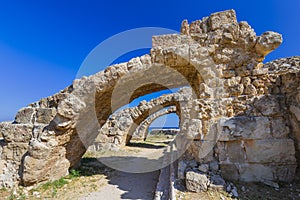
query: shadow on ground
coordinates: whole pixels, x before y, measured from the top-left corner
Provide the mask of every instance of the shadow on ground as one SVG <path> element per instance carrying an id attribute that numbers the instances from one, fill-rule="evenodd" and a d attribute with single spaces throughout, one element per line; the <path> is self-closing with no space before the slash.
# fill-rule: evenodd
<path id="1" fill-rule="evenodd" d="M 104 186 L 98 191 L 90 194 L 81 199 L 100 199 L 106 200 L 109 198 L 110 200 L 119 199 L 153 199 L 154 194 L 159 174 L 159 170 L 152 171 L 145 173 L 130 173 L 112 169 L 106 166 L 102 163 L 96 158 L 83 158 L 82 163 L 79 169 L 82 176 L 91 176 L 95 174 L 105 172 L 106 178 L 109 184 Z M 145 158 L 129 157 L 126 160 L 133 161 L 133 165 L 141 166 L 145 163 L 154 163 L 159 164 L 157 160 L 153 160 Z M 111 156 L 113 157 L 103 159 L 112 159 L 117 162 L 123 164 L 124 157 Z M 125 167 L 126 169 L 129 167 Z"/>
<path id="2" fill-rule="evenodd" d="M 147 148 L 154 149 L 160 149 L 166 147 L 166 145 L 162 145 L 156 144 L 157 145 L 147 143 L 139 142 L 134 142 L 130 143 L 126 146 L 133 147 Z M 164 144 L 169 144 L 167 143 L 161 142 Z"/>

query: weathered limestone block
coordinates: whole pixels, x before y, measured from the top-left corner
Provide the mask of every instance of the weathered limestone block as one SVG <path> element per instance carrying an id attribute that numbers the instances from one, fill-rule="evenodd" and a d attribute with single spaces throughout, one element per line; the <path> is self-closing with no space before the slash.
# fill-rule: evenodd
<path id="1" fill-rule="evenodd" d="M 57 107 L 57 113 L 61 116 L 67 119 L 71 119 L 75 117 L 79 113 L 81 109 L 85 107 L 85 105 L 79 98 L 72 94 L 69 94 L 64 101 L 59 102 L 58 106 Z M 78 83 L 77 81 L 76 83 Z M 79 87 L 78 85 L 77 87 Z"/>
<path id="2" fill-rule="evenodd" d="M 241 80 L 241 77 L 237 76 L 238 77 L 233 77 L 225 80 L 224 82 L 224 86 L 226 86 L 231 87 L 239 84 Z"/>
<path id="3" fill-rule="evenodd" d="M 190 123 L 189 121 L 188 124 L 189 122 L 188 128 L 186 134 L 187 139 L 193 139 L 201 133 L 202 125 L 202 124 L 201 120 L 197 119 L 191 119 Z"/>
<path id="4" fill-rule="evenodd" d="M 2 159 L 7 160 L 13 161 L 17 163 L 20 163 L 23 157 L 27 151 L 28 149 L 28 143 L 12 142 L 4 146 L 2 152 Z"/>
<path id="5" fill-rule="evenodd" d="M 219 159 L 221 163 L 264 163 L 275 164 L 275 163 L 296 165 L 295 152 L 294 141 L 290 139 L 268 139 L 266 140 L 245 140 L 226 142 L 218 142 Z"/>
<path id="6" fill-rule="evenodd" d="M 221 129 L 219 133 L 218 140 L 219 141 L 229 141 L 238 140 L 259 139 L 263 139 L 272 138 L 270 127 L 270 122 L 268 118 L 266 117 L 252 117 L 243 116 L 239 117 L 235 117 L 227 119 L 225 118 L 220 120 L 220 127 Z"/>
<path id="7" fill-rule="evenodd" d="M 203 140 L 197 140 L 190 143 L 190 145 L 187 150 L 186 152 L 187 156 L 188 154 L 193 156 L 193 160 L 194 158 L 197 162 L 204 163 L 209 163 L 215 160 L 215 148 L 217 141 L 212 138 L 206 138 Z"/>
<path id="8" fill-rule="evenodd" d="M 222 177 L 226 179 L 227 180 L 239 181 L 250 182 L 254 182 L 277 181 L 283 181 L 288 182 L 293 180 L 297 165 L 292 165 L 286 164 L 282 165 L 274 164 L 251 164 L 247 163 L 243 164 L 239 163 L 222 163 L 224 164 L 220 164 L 222 175 Z"/>
<path id="9" fill-rule="evenodd" d="M 153 36 L 152 39 L 152 46 L 153 48 L 160 47 L 162 48 L 178 46 L 176 45 L 181 44 L 181 36 L 177 34 L 167 34 L 169 35 L 157 36 Z"/>
<path id="10" fill-rule="evenodd" d="M 288 93 L 292 94 L 297 91 L 298 88 L 297 87 L 300 81 L 299 78 L 299 72 L 297 73 L 292 73 L 284 74 L 281 78 L 282 85 L 281 86 L 281 91 L 284 93 Z M 283 66 L 281 65 L 277 66 L 279 67 Z"/>
<path id="11" fill-rule="evenodd" d="M 11 188 L 18 184 L 18 183 L 20 180 L 18 173 L 19 167 L 18 169 L 18 165 L 13 161 L 10 161 L 0 160 L 0 186 L 3 187 L 7 188 Z"/>
<path id="12" fill-rule="evenodd" d="M 300 121 L 300 108 L 299 107 L 295 105 L 291 105 L 289 109 L 291 113 L 293 113 L 297 120 Z"/>
<path id="13" fill-rule="evenodd" d="M 194 44 L 195 42 L 191 37 L 184 35 L 173 34 L 169 34 L 167 35 L 153 36 L 152 39 L 152 49 L 160 48 L 162 49 L 164 48 L 177 46 L 184 45 Z"/>
<path id="14" fill-rule="evenodd" d="M 251 70 L 252 68 L 248 65 L 246 66 L 241 66 L 236 69 L 236 74 L 241 77 L 246 77 L 251 75 Z"/>
<path id="15" fill-rule="evenodd" d="M 237 84 L 235 85 L 234 85 L 228 88 L 229 97 L 230 96 L 240 96 L 242 93 L 243 95 L 244 87 L 242 84 Z"/>
<path id="16" fill-rule="evenodd" d="M 47 137 L 48 139 L 47 135 L 49 134 L 45 134 L 45 133 L 44 129 L 48 126 L 44 124 L 35 124 L 32 131 L 33 135 L 33 138 L 40 140 L 42 139 L 43 140 L 48 140 Z"/>
<path id="17" fill-rule="evenodd" d="M 223 70 L 222 73 L 222 78 L 231 78 L 236 76 L 236 74 L 235 70 Z"/>
<path id="18" fill-rule="evenodd" d="M 68 161 L 68 160 L 60 158 L 59 160 L 57 157 L 48 158 L 47 161 L 49 162 L 44 162 L 44 160 L 40 159 L 32 158 L 34 157 L 26 156 L 24 162 L 24 171 L 22 179 L 23 179 L 23 184 L 25 184 L 25 186 L 30 185 L 34 183 L 49 180 L 56 180 L 68 174 L 68 169 L 70 165 Z"/>
<path id="19" fill-rule="evenodd" d="M 255 100 L 254 105 L 258 112 L 262 114 L 264 116 L 281 116 L 282 114 L 282 110 L 281 106 L 285 105 L 284 104 L 282 96 L 267 95 L 269 96 L 264 96 L 258 97 L 256 101 Z"/>
<path id="20" fill-rule="evenodd" d="M 279 118 L 274 118 L 271 120 L 271 124 L 272 136 L 275 138 L 287 138 L 290 132 L 290 128 L 289 128 L 285 119 L 281 117 Z"/>
<path id="21" fill-rule="evenodd" d="M 33 125 L 27 124 L 14 124 L 7 122 L 2 122 L 4 123 L 0 123 L 0 132 L 4 139 L 8 142 L 19 142 L 28 143 L 32 137 L 32 133 Z"/>
<path id="22" fill-rule="evenodd" d="M 207 175 L 200 172 L 194 171 L 188 171 L 186 174 L 186 187 L 188 191 L 199 192 L 207 191 L 210 182 L 209 179 L 207 177 Z"/>
<path id="23" fill-rule="evenodd" d="M 209 26 L 213 31 L 217 29 L 223 29 L 234 28 L 237 30 L 233 30 L 229 29 L 228 31 L 236 31 L 238 30 L 238 26 L 236 16 L 236 14 L 234 10 L 226 10 L 228 11 L 219 12 L 211 14 L 208 21 Z"/>
<path id="24" fill-rule="evenodd" d="M 256 42 L 256 34 L 249 24 L 245 21 L 243 21 L 239 23 L 239 38 L 238 42 L 243 48 L 248 49 L 252 49 L 254 46 Z"/>
<path id="25" fill-rule="evenodd" d="M 50 152 L 50 148 L 44 144 L 40 142 L 35 139 L 32 139 L 30 142 L 30 143 L 29 147 L 28 152 L 30 156 L 37 159 L 46 158 L 49 156 Z"/>
<path id="26" fill-rule="evenodd" d="M 27 107 L 28 108 L 24 108 L 20 109 L 16 115 L 15 120 L 16 123 L 25 124 L 32 124 L 34 119 L 35 108 Z"/>
<path id="27" fill-rule="evenodd" d="M 258 36 L 257 42 L 255 46 L 256 52 L 264 56 L 265 56 L 269 53 L 277 48 L 282 42 L 282 35 L 271 31 L 270 31 L 263 33 L 259 38 Z"/>
<path id="28" fill-rule="evenodd" d="M 53 120 L 56 114 L 56 109 L 50 108 L 38 108 L 36 114 L 36 120 L 35 120 L 37 123 L 48 124 Z"/>
<path id="29" fill-rule="evenodd" d="M 187 19 L 183 20 L 181 26 L 180 33 L 185 35 L 189 35 L 190 30 L 189 29 L 189 25 L 187 20 L 185 20 Z"/>
<path id="30" fill-rule="evenodd" d="M 258 76 L 267 74 L 268 72 L 268 68 L 263 68 L 261 69 L 255 69 L 252 71 L 252 75 L 254 76 Z"/>
<path id="31" fill-rule="evenodd" d="M 184 180 L 186 175 L 186 172 L 189 170 L 193 169 L 197 167 L 197 162 L 194 160 L 189 160 L 179 159 L 178 164 L 178 168 L 177 172 L 178 176 L 179 179 Z"/>
<path id="32" fill-rule="evenodd" d="M 253 96 L 257 95 L 257 91 L 254 85 L 250 84 L 247 85 L 243 87 L 246 88 L 244 90 L 244 94 L 249 95 L 253 95 Z"/>
<path id="33" fill-rule="evenodd" d="M 194 45 L 190 45 L 189 51 L 190 61 L 192 65 L 196 67 L 201 66 L 201 67 L 206 66 L 210 66 L 214 64 L 214 63 L 210 56 L 210 52 L 208 48 L 206 47 L 201 46 L 198 44 L 192 44 Z M 199 68 L 200 70 L 202 69 L 200 68 Z M 202 73 L 201 75 L 203 76 Z"/>

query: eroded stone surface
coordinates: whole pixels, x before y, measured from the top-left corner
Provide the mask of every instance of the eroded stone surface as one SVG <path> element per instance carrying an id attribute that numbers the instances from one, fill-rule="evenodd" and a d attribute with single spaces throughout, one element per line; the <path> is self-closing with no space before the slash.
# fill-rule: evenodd
<path id="1" fill-rule="evenodd" d="M 198 192 L 200 192 L 207 191 L 208 187 L 210 183 L 210 182 L 206 175 L 200 172 L 192 171 L 188 171 L 186 174 L 186 186 L 189 191 Z"/>
<path id="2" fill-rule="evenodd" d="M 297 167 L 296 156 L 299 164 L 300 152 L 299 145 L 294 146 L 294 142 L 300 144 L 299 71 L 300 61 L 299 57 L 280 59 L 263 65 L 264 56 L 279 46 L 282 41 L 282 35 L 269 31 L 258 37 L 247 22 L 237 22 L 234 10 L 230 10 L 213 14 L 208 17 L 190 23 L 183 21 L 180 34 L 173 34 L 152 37 L 153 45 L 150 54 L 135 58 L 126 63 L 116 64 L 94 75 L 75 80 L 71 86 L 56 94 L 32 104 L 18 112 L 14 123 L 1 123 L 0 127 L 2 140 L 0 166 L 4 166 L 0 175 L 0 185 L 9 186 L 21 181 L 25 186 L 47 180 L 54 180 L 66 174 L 69 168 L 77 165 L 88 147 L 93 143 L 102 127 L 105 133 L 98 139 L 110 143 L 119 143 L 124 140 L 122 132 L 110 131 L 112 126 L 124 131 L 127 123 L 131 128 L 128 132 L 133 132 L 139 124 L 149 116 L 165 107 L 176 105 L 176 111 L 180 117 L 180 131 L 175 139 L 175 143 L 178 149 L 185 150 L 189 146 L 185 157 L 212 166 L 216 169 L 220 166 L 223 175 L 232 174 L 231 179 L 247 181 L 278 180 L 287 181 L 291 180 Z M 116 110 L 138 97 L 168 88 L 176 88 L 189 85 L 191 93 L 186 96 L 166 95 L 150 102 L 141 102 L 138 109 L 132 109 L 128 115 L 121 115 L 117 120 L 117 125 L 105 127 L 108 119 Z M 185 141 L 192 141 L 188 145 Z"/>

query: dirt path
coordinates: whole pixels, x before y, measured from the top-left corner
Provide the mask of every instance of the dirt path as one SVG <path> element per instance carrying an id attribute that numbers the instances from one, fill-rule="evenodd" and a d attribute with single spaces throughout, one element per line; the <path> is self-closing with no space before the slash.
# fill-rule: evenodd
<path id="1" fill-rule="evenodd" d="M 109 199 L 109 200 L 132 199 L 143 199 L 147 200 L 153 199 L 153 195 L 155 190 L 156 185 L 158 176 L 159 175 L 158 171 L 140 174 L 135 174 L 115 171 L 111 178 L 108 182 L 108 185 L 101 187 L 99 191 L 91 193 L 80 199 L 83 200 L 105 200 Z"/>
<path id="2" fill-rule="evenodd" d="M 103 163 L 115 169 L 122 169 L 119 171 L 114 171 L 107 179 L 107 184 L 105 184 L 97 191 L 86 195 L 79 200 L 102 200 L 139 199 L 148 200 L 153 199 L 156 186 L 158 180 L 159 172 L 158 170 L 162 164 L 162 160 L 164 148 L 153 148 L 127 147 L 126 151 L 122 153 L 122 151 L 118 152 L 113 155 L 102 155 L 99 160 Z M 142 172 L 140 173 L 128 173 L 130 172 Z"/>

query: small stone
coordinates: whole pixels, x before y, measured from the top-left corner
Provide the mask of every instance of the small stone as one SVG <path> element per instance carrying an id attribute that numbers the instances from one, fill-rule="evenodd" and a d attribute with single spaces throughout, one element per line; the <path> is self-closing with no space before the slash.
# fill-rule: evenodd
<path id="1" fill-rule="evenodd" d="M 279 185 L 275 182 L 268 180 L 266 180 L 262 182 L 265 183 L 263 184 L 273 187 L 275 189 L 279 189 Z"/>
<path id="2" fill-rule="evenodd" d="M 258 88 L 264 87 L 265 86 L 263 81 L 259 79 L 255 79 L 257 80 L 253 81 L 253 85 Z"/>
<path id="3" fill-rule="evenodd" d="M 244 86 L 242 84 L 239 84 L 235 85 L 229 88 L 229 92 L 231 96 L 239 96 L 243 93 L 244 89 Z"/>
<path id="4" fill-rule="evenodd" d="M 56 114 L 56 110 L 51 108 L 40 108 L 37 110 L 36 117 L 36 121 L 37 123 L 48 124 L 53 120 Z"/>
<path id="5" fill-rule="evenodd" d="M 210 183 L 209 179 L 208 179 L 207 175 L 204 174 L 200 172 L 196 171 L 188 171 L 186 174 L 186 187 L 188 191 L 196 192 L 200 192 L 207 191 L 209 183 Z"/>
<path id="6" fill-rule="evenodd" d="M 36 197 L 40 195 L 40 193 L 36 191 L 33 191 L 33 196 L 37 196 Z"/>
<path id="7" fill-rule="evenodd" d="M 247 189 L 243 186 L 242 185 L 241 189 L 244 193 L 246 190 Z"/>
<path id="8" fill-rule="evenodd" d="M 20 123 L 26 124 L 27 123 L 32 123 L 33 121 L 33 117 L 35 110 L 34 108 L 26 107 L 28 108 L 23 108 L 19 110 L 15 118 L 15 122 Z"/>
<path id="9" fill-rule="evenodd" d="M 247 95 L 254 95 L 254 97 L 257 93 L 257 91 L 255 87 L 253 86 L 255 85 L 249 84 L 248 84 L 244 90 L 244 93 Z"/>
<path id="10" fill-rule="evenodd" d="M 286 68 L 290 68 L 292 66 L 289 64 L 285 63 L 283 64 L 279 67 Z"/>
<path id="11" fill-rule="evenodd" d="M 209 165 L 207 164 L 201 164 L 198 168 L 198 170 L 202 172 L 207 173 L 209 169 Z"/>
<path id="12" fill-rule="evenodd" d="M 185 177 L 185 171 L 187 167 L 187 165 L 185 161 L 183 160 L 182 160 L 178 162 L 178 173 L 177 171 L 178 175 L 179 180 L 180 179 L 184 179 Z"/>
<path id="13" fill-rule="evenodd" d="M 222 73 L 223 77 L 226 78 L 231 78 L 235 76 L 235 71 L 233 70 L 224 70 Z"/>
<path id="14" fill-rule="evenodd" d="M 243 77 L 241 81 L 241 83 L 245 86 L 249 85 L 250 83 L 251 85 L 251 79 L 248 77 Z"/>
<path id="15" fill-rule="evenodd" d="M 262 68 L 260 69 L 254 69 L 252 73 L 253 76 L 263 75 L 268 73 L 268 68 Z"/>
<path id="16" fill-rule="evenodd" d="M 210 162 L 209 165 L 210 170 L 215 173 L 219 171 L 219 162 L 217 161 L 212 161 L 214 162 Z"/>
<path id="17" fill-rule="evenodd" d="M 219 175 L 217 175 L 213 174 L 210 178 L 210 188 L 215 189 L 220 191 L 224 190 L 224 189 L 226 185 L 226 183 L 224 179 Z"/>
<path id="18" fill-rule="evenodd" d="M 229 183 L 226 188 L 226 191 L 229 192 L 231 191 L 231 185 Z"/>
<path id="19" fill-rule="evenodd" d="M 232 190 L 231 189 L 232 196 L 237 198 L 239 196 L 237 190 L 236 186 L 235 188 L 234 186 Z"/>
<path id="20" fill-rule="evenodd" d="M 181 26 L 181 31 L 180 29 L 181 34 L 185 35 L 189 35 L 189 25 L 187 20 L 185 20 L 187 19 L 183 20 Z"/>

